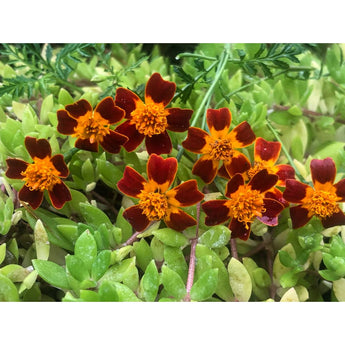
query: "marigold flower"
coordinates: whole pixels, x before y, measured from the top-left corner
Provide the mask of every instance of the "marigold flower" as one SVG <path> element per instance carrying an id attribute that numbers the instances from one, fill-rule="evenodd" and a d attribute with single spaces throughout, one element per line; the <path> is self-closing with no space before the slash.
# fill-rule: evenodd
<path id="1" fill-rule="evenodd" d="M 123 145 L 128 139 L 127 137 L 110 129 L 110 126 L 120 121 L 124 116 L 124 110 L 116 106 L 112 97 L 106 97 L 98 103 L 94 111 L 88 100 L 82 99 L 72 104 L 65 106 L 65 109 L 58 110 L 57 114 L 58 122 L 57 130 L 62 134 L 69 135 L 78 138 L 75 144 L 75 147 L 85 150 L 94 152 L 98 152 L 99 143 L 105 151 L 112 153 L 118 153 Z"/>
<path id="2" fill-rule="evenodd" d="M 282 196 L 288 201 L 299 205 L 290 208 L 290 214 L 293 228 L 298 228 L 303 226 L 308 223 L 310 219 L 314 216 L 318 217 L 321 221 L 324 227 L 326 228 L 338 225 L 345 225 L 345 216 L 343 212 L 339 207 L 338 202 L 345 202 L 345 178 L 334 184 L 334 180 L 336 175 L 336 168 L 333 159 L 329 158 L 322 159 L 324 160 L 313 159 L 310 164 L 310 170 L 314 188 L 306 184 L 296 180 L 290 179 L 286 180 L 286 188 Z"/>
<path id="3" fill-rule="evenodd" d="M 252 177 L 248 184 L 245 184 L 242 174 L 235 174 L 229 181 L 227 185 L 225 195 L 229 199 L 219 200 L 214 200 L 208 201 L 202 204 L 202 208 L 206 214 L 205 224 L 211 226 L 219 224 L 231 219 L 229 227 L 232 232 L 232 237 L 247 240 L 250 234 L 251 223 L 257 218 L 261 222 L 270 226 L 274 226 L 278 224 L 278 214 L 282 211 L 284 207 L 281 203 L 274 199 L 266 197 L 266 193 L 277 183 L 278 175 L 271 174 L 265 169 L 260 171 Z"/>
<path id="4" fill-rule="evenodd" d="M 13 179 L 20 179 L 26 182 L 19 192 L 19 199 L 30 204 L 33 209 L 37 208 L 41 205 L 43 198 L 44 190 L 48 191 L 49 197 L 54 207 L 58 209 L 62 208 L 66 202 L 71 200 L 71 194 L 66 185 L 62 182 L 60 178 L 65 178 L 69 175 L 69 171 L 64 161 L 63 155 L 59 154 L 51 156 L 51 148 L 49 142 L 45 139 L 38 139 L 27 136 L 25 139 L 25 145 L 34 163 L 28 163 L 20 159 L 10 158 L 6 160 L 8 167 L 6 172 L 6 176 Z"/>
<path id="5" fill-rule="evenodd" d="M 255 139 L 255 135 L 250 126 L 245 120 L 229 132 L 231 121 L 231 114 L 228 108 L 215 109 L 207 109 L 207 124 L 210 131 L 210 135 L 204 130 L 194 127 L 189 128 L 186 140 L 182 142 L 184 148 L 194 153 L 203 154 L 193 166 L 192 173 L 202 178 L 205 183 L 211 183 L 217 174 L 220 161 L 223 161 L 224 166 L 230 176 L 234 175 L 234 171 L 242 173 L 250 168 L 250 163 L 246 156 L 236 149 L 245 147 L 251 144 Z"/>
<path id="6" fill-rule="evenodd" d="M 193 110 L 176 108 L 166 108 L 173 98 L 176 88 L 176 83 L 163 80 L 159 73 L 154 73 L 147 82 L 145 90 L 145 102 L 142 101 L 136 94 L 129 90 L 124 88 L 120 88 L 116 89 L 115 104 L 125 110 L 127 120 L 116 128 L 117 132 L 125 135 L 130 139 L 124 144 L 124 148 L 129 152 L 135 150 L 145 138 L 145 142 L 146 148 L 149 154 L 155 153 L 158 154 L 169 154 L 172 149 L 172 144 L 167 130 L 177 132 L 185 132 L 189 127 L 189 123 Z"/>
<path id="7" fill-rule="evenodd" d="M 164 220 L 167 226 L 178 231 L 182 231 L 186 228 L 196 224 L 195 219 L 179 208 L 193 205 L 201 201 L 205 196 L 198 190 L 196 180 L 188 180 L 173 188 L 168 190 L 175 178 L 177 170 L 177 161 L 174 157 L 165 159 L 153 153 L 149 158 L 147 165 L 147 173 L 148 181 L 132 168 L 127 166 L 125 169 L 123 178 L 117 184 L 118 189 L 123 193 L 131 197 L 139 199 L 138 205 L 132 206 L 126 209 L 123 214 L 124 218 L 130 223 L 135 231 L 144 231 L 152 221 Z"/>

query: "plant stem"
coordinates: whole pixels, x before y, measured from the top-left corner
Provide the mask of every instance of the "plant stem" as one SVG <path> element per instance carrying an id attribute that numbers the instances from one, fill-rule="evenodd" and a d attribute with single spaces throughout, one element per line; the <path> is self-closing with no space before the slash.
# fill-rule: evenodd
<path id="1" fill-rule="evenodd" d="M 230 248 L 232 257 L 238 260 L 239 260 L 239 256 L 238 256 L 236 240 L 235 238 L 231 238 L 230 241 Z"/>
<path id="2" fill-rule="evenodd" d="M 141 232 L 134 232 L 132 236 L 124 243 L 120 245 L 120 248 L 125 247 L 125 246 L 130 245 L 136 241 L 137 237 Z"/>

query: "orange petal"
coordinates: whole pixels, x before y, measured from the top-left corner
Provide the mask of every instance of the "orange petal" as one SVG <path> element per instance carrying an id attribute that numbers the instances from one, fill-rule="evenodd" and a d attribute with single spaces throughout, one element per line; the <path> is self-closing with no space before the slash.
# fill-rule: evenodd
<path id="1" fill-rule="evenodd" d="M 87 114 L 88 113 L 92 113 L 93 110 L 91 105 L 88 101 L 84 99 L 80 99 L 80 100 L 70 105 L 66 105 L 65 108 L 69 114 L 71 116 L 76 119 L 77 119 L 81 116 L 83 116 Z"/>
<path id="2" fill-rule="evenodd" d="M 22 160 L 13 158 L 7 158 L 6 161 L 8 168 L 5 174 L 8 178 L 17 179 L 23 179 L 23 175 L 21 173 L 25 171 L 26 171 L 27 167 L 30 164 Z"/>
<path id="3" fill-rule="evenodd" d="M 167 215 L 164 219 L 164 221 L 168 227 L 177 231 L 182 231 L 191 226 L 196 225 L 196 220 L 185 212 L 180 209 L 176 208 L 174 208 L 169 210 Z"/>
<path id="4" fill-rule="evenodd" d="M 164 80 L 159 73 L 154 73 L 147 82 L 145 90 L 145 103 L 151 100 L 155 103 L 163 103 L 164 106 L 168 105 L 172 99 L 175 93 L 176 87 L 175 83 Z"/>
<path id="5" fill-rule="evenodd" d="M 147 184 L 147 182 L 137 171 L 132 168 L 128 166 L 126 166 L 123 177 L 122 178 L 117 184 L 118 189 L 123 193 L 131 197 L 138 198 L 138 196 L 144 188 L 145 184 Z"/>
<path id="6" fill-rule="evenodd" d="M 255 142 L 254 155 L 254 160 L 257 161 L 262 161 L 269 162 L 271 166 L 272 165 L 276 162 L 279 156 L 281 148 L 281 146 L 280 142 L 273 142 L 267 141 L 260 137 L 258 138 L 257 138 Z"/>
<path id="7" fill-rule="evenodd" d="M 194 127 L 190 127 L 188 130 L 188 134 L 186 139 L 182 142 L 182 146 L 187 150 L 191 152 L 200 154 L 201 153 L 206 153 L 210 151 L 208 147 L 208 142 L 210 137 L 208 133 L 205 131 L 201 129 Z"/>
<path id="8" fill-rule="evenodd" d="M 219 109 L 208 109 L 206 114 L 208 127 L 210 131 L 212 137 L 216 139 L 222 139 L 228 134 L 231 122 L 231 113 L 229 109 L 227 108 L 221 108 Z"/>
<path id="9" fill-rule="evenodd" d="M 125 113 L 125 111 L 119 107 L 115 105 L 115 103 L 112 97 L 106 97 L 98 103 L 96 107 L 94 112 L 99 114 L 103 119 L 107 120 L 109 124 L 114 124 L 118 122 L 124 117 Z"/>
<path id="10" fill-rule="evenodd" d="M 310 164 L 310 168 L 313 182 L 317 190 L 319 184 L 324 184 L 328 183 L 333 184 L 335 178 L 336 172 L 336 168 L 333 159 L 329 158 L 326 158 L 321 160 L 317 159 L 313 159 Z"/>
<path id="11" fill-rule="evenodd" d="M 168 199 L 168 203 L 175 206 L 184 207 L 193 205 L 199 202 L 204 199 L 204 194 L 199 191 L 196 180 L 189 180 L 184 182 L 178 186 L 166 192 L 166 196 Z"/>
<path id="12" fill-rule="evenodd" d="M 51 148 L 49 143 L 48 140 L 44 139 L 35 139 L 37 138 L 27 136 L 26 138 L 25 136 L 25 146 L 27 150 L 32 158 L 38 157 L 38 158 L 42 159 L 48 156 L 49 158 L 51 155 Z"/>
<path id="13" fill-rule="evenodd" d="M 256 137 L 250 125 L 245 121 L 238 125 L 227 135 L 227 139 L 232 143 L 233 148 L 240 148 L 245 147 L 253 143 Z"/>
<path id="14" fill-rule="evenodd" d="M 137 205 L 135 205 L 128 208 L 123 212 L 123 216 L 131 225 L 135 232 L 136 231 L 141 232 L 145 230 L 149 225 L 150 224 L 150 220 L 142 213 L 142 209 Z"/>
<path id="15" fill-rule="evenodd" d="M 213 200 L 202 203 L 202 208 L 206 215 L 205 222 L 206 225 L 211 226 L 223 223 L 229 219 L 230 217 L 230 211 L 226 204 L 228 200 Z"/>
<path id="16" fill-rule="evenodd" d="M 61 209 L 67 201 L 69 201 L 72 199 L 70 191 L 66 185 L 62 182 L 54 185 L 52 190 L 50 191 L 49 192 L 49 196 L 53 206 L 57 209 Z"/>
<path id="17" fill-rule="evenodd" d="M 229 176 L 233 176 L 237 173 L 241 173 L 241 174 L 250 169 L 251 165 L 248 159 L 245 155 L 240 152 L 236 150 L 233 150 L 233 155 L 230 161 L 224 161 L 224 167 L 226 170 Z"/>
<path id="18" fill-rule="evenodd" d="M 194 165 L 192 171 L 193 174 L 200 177 L 204 182 L 208 184 L 212 182 L 216 176 L 218 171 L 219 161 L 214 160 L 208 155 L 203 155 Z"/>
<path id="19" fill-rule="evenodd" d="M 41 204 L 43 200 L 43 192 L 39 190 L 30 190 L 25 184 L 21 189 L 18 194 L 19 199 L 22 201 L 29 203 L 32 208 L 34 209 L 38 208 Z"/>

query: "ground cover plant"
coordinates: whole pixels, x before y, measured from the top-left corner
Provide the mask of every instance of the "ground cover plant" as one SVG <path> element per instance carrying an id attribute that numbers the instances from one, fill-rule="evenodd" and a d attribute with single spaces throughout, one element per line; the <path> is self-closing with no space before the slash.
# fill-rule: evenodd
<path id="1" fill-rule="evenodd" d="M 344 44 L 88 44 L 0 44 L 0 301 L 128 301 L 132 302 L 203 301 L 345 301 L 345 219 L 343 203 L 345 199 L 345 67 L 343 59 Z"/>

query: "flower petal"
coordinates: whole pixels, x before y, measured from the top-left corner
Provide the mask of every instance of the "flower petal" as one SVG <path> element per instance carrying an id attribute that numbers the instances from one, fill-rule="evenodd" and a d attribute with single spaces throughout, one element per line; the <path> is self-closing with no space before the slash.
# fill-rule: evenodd
<path id="1" fill-rule="evenodd" d="M 333 159 L 329 158 L 326 158 L 322 160 L 317 159 L 313 159 L 310 164 L 310 168 L 313 182 L 315 187 L 317 183 L 324 184 L 328 182 L 332 183 L 333 184 L 335 178 L 336 172 L 336 168 Z"/>
<path id="2" fill-rule="evenodd" d="M 70 105 L 66 105 L 65 108 L 69 114 L 71 116 L 76 119 L 77 119 L 81 116 L 83 116 L 90 112 L 92 113 L 93 110 L 91 105 L 88 101 L 84 99 L 80 99 L 80 100 Z"/>
<path id="3" fill-rule="evenodd" d="M 177 170 L 177 166 L 178 164 L 176 158 L 171 157 L 164 159 L 162 157 L 155 154 L 151 154 L 148 160 L 147 167 L 147 174 L 149 181 L 153 181 L 156 182 L 160 189 L 160 192 L 163 193 L 166 191 L 173 182 L 175 178 Z"/>
<path id="4" fill-rule="evenodd" d="M 174 209 L 170 209 L 170 211 L 164 219 L 164 221 L 168 227 L 177 231 L 182 231 L 186 229 L 188 227 L 193 226 L 197 224 L 196 220 L 185 212 L 184 211 L 177 208 L 172 208 Z"/>
<path id="5" fill-rule="evenodd" d="M 49 143 L 48 140 L 44 139 L 35 139 L 37 138 L 27 136 L 26 138 L 25 136 L 25 146 L 31 157 L 34 158 L 36 157 L 42 159 L 48 156 L 50 157 L 51 155 L 51 148 Z"/>
<path id="6" fill-rule="evenodd" d="M 72 199 L 70 191 L 66 185 L 62 182 L 54 185 L 52 190 L 50 191 L 49 192 L 49 197 L 53 206 L 57 209 L 61 209 L 67 201 L 69 201 Z"/>
<path id="7" fill-rule="evenodd" d="M 250 125 L 245 121 L 238 125 L 227 135 L 227 139 L 232 143 L 233 148 L 240 148 L 245 147 L 253 143 L 256 137 Z"/>
<path id="8" fill-rule="evenodd" d="M 206 117 L 208 126 L 209 129 L 212 137 L 216 139 L 222 139 L 228 134 L 231 122 L 231 113 L 229 109 L 227 108 L 221 108 L 219 109 L 207 109 Z"/>
<path id="9" fill-rule="evenodd" d="M 261 194 L 262 193 L 272 188 L 276 183 L 278 179 L 278 176 L 274 174 L 268 174 L 267 169 L 263 169 L 256 173 L 252 178 L 248 184 L 249 185 L 251 185 L 252 190 L 259 190 Z"/>
<path id="10" fill-rule="evenodd" d="M 175 206 L 182 207 L 190 206 L 195 204 L 203 200 L 204 194 L 199 191 L 196 180 L 189 180 L 182 183 L 176 187 L 166 192 L 166 196 L 168 199 L 168 203 Z"/>
<path id="11" fill-rule="evenodd" d="M 285 186 L 285 181 L 288 179 L 295 179 L 295 171 L 291 166 L 284 164 L 283 164 L 275 166 L 276 170 L 275 174 L 279 175 L 278 176 L 278 180 L 277 185 L 280 186 Z"/>
<path id="12" fill-rule="evenodd" d="M 321 219 L 321 221 L 324 227 L 327 228 L 340 225 L 345 225 L 345 216 L 343 212 L 339 209 L 338 212 L 335 213 L 328 217 Z"/>
<path id="13" fill-rule="evenodd" d="M 140 193 L 144 188 L 144 187 L 147 182 L 137 171 L 132 168 L 128 166 L 126 166 L 123 177 L 119 181 L 117 184 L 118 189 L 124 194 L 129 196 L 132 197 L 137 198 Z"/>
<path id="14" fill-rule="evenodd" d="M 211 183 L 213 181 L 217 174 L 219 163 L 219 161 L 214 160 L 208 155 L 203 155 L 194 165 L 192 171 L 193 174 L 198 176 L 207 184 Z"/>
<path id="15" fill-rule="evenodd" d="M 265 193 L 265 198 L 268 198 L 276 200 L 281 203 L 284 207 L 288 207 L 289 206 L 289 202 L 288 202 L 284 199 L 283 194 L 280 190 L 274 187 L 275 188 L 270 189 L 269 191 Z"/>
<path id="16" fill-rule="evenodd" d="M 193 112 L 193 110 L 189 109 L 174 108 L 170 108 L 166 110 L 168 113 L 167 118 L 167 122 L 168 124 L 167 129 L 176 132 L 183 132 L 189 129 L 190 124 L 189 122 Z"/>
<path id="17" fill-rule="evenodd" d="M 307 224 L 312 217 L 313 216 L 308 216 L 308 210 L 300 205 L 292 207 L 290 207 L 290 215 L 293 229 L 295 229 L 303 226 Z"/>
<path id="18" fill-rule="evenodd" d="M 188 130 L 188 134 L 186 139 L 182 142 L 182 146 L 187 150 L 194 153 L 207 153 L 208 149 L 207 148 L 207 143 L 209 138 L 209 134 L 205 131 L 201 129 L 194 127 L 190 127 Z"/>
<path id="19" fill-rule="evenodd" d="M 232 179 L 231 178 L 229 174 L 225 168 L 224 163 L 218 170 L 218 175 L 224 178 L 230 180 L 228 179 Z"/>
<path id="20" fill-rule="evenodd" d="M 75 132 L 74 128 L 78 125 L 78 123 L 75 119 L 68 115 L 68 112 L 65 110 L 58 110 L 57 113 L 58 124 L 57 127 L 58 132 L 62 134 L 69 135 L 73 134 Z"/>
<path id="21" fill-rule="evenodd" d="M 131 152 L 135 150 L 141 143 L 143 140 L 145 136 L 137 131 L 135 124 L 131 124 L 130 121 L 125 121 L 125 122 L 118 126 L 115 130 L 115 131 L 128 137 L 128 141 L 124 144 L 123 145 L 127 152 Z"/>
<path id="22" fill-rule="evenodd" d="M 125 88 L 119 87 L 121 88 L 117 88 L 115 98 L 115 105 L 119 107 L 125 111 L 125 117 L 130 119 L 130 115 L 132 111 L 136 109 L 137 103 L 138 102 L 142 102 L 138 96 L 136 94 L 129 90 Z"/>
<path id="23" fill-rule="evenodd" d="M 248 159 L 245 155 L 240 152 L 236 150 L 233 150 L 233 155 L 230 161 L 224 161 L 224 166 L 227 171 L 228 175 L 231 176 L 235 175 L 237 173 L 241 173 L 241 174 L 250 169 L 251 165 Z"/>
<path id="24" fill-rule="evenodd" d="M 228 200 L 213 200 L 202 203 L 202 208 L 206 215 L 205 222 L 206 226 L 211 226 L 223 223 L 229 219 L 230 217 L 230 211 L 226 204 Z"/>
<path id="25" fill-rule="evenodd" d="M 141 232 L 145 230 L 149 225 L 150 224 L 150 220 L 146 217 L 146 215 L 142 213 L 142 209 L 137 205 L 135 205 L 128 208 L 123 212 L 123 216 L 131 225 L 134 230 L 134 231 Z"/>
<path id="26" fill-rule="evenodd" d="M 8 158 L 6 160 L 8 168 L 6 172 L 6 176 L 9 178 L 16 179 L 23 179 L 23 175 L 20 173 L 24 172 L 29 164 L 29 163 L 26 162 L 22 160 L 13 158 Z"/>
<path id="27" fill-rule="evenodd" d="M 306 184 L 302 183 L 299 181 L 293 179 L 289 179 L 287 180 L 286 181 L 286 188 L 283 193 L 283 198 L 289 202 L 296 203 L 302 203 L 304 198 L 307 196 L 308 190 L 311 190 L 312 188 Z"/>
<path id="28" fill-rule="evenodd" d="M 345 200 L 345 179 L 342 179 L 334 185 L 335 189 L 336 195 L 341 198 L 339 201 L 340 202 L 344 202 Z"/>
<path id="29" fill-rule="evenodd" d="M 258 138 L 257 138 L 255 142 L 254 155 L 254 160 L 257 161 L 263 161 L 268 162 L 272 165 L 277 161 L 281 150 L 281 143 L 279 142 L 270 142 L 260 137 Z"/>
<path id="30" fill-rule="evenodd" d="M 97 105 L 95 109 L 95 113 L 96 112 L 103 118 L 107 120 L 108 120 L 109 124 L 113 124 L 118 122 L 124 117 L 125 113 L 125 111 L 119 107 L 115 105 L 113 98 L 109 96 L 100 101 Z"/>
<path id="31" fill-rule="evenodd" d="M 263 205 L 266 210 L 262 215 L 261 217 L 256 218 L 265 224 L 270 226 L 274 226 L 278 225 L 278 217 L 277 217 L 279 214 L 284 208 L 283 204 L 273 199 L 265 198 L 262 200 L 264 201 L 264 205 Z"/>
<path id="32" fill-rule="evenodd" d="M 163 154 L 169 154 L 172 150 L 172 145 L 170 137 L 166 130 L 162 133 L 157 135 L 153 135 L 151 136 L 152 137 L 146 136 L 145 141 L 146 148 L 149 155 L 153 154 L 154 153 L 158 155 Z"/>
<path id="33" fill-rule="evenodd" d="M 104 136 L 102 141 L 100 143 L 104 150 L 110 153 L 118 153 L 123 145 L 128 141 L 128 137 L 112 130 L 108 133 L 108 134 Z"/>
<path id="34" fill-rule="evenodd" d="M 98 142 L 91 143 L 89 139 L 84 139 L 78 138 L 76 142 L 75 143 L 75 147 L 76 147 L 83 150 L 94 152 L 98 152 Z"/>
<path id="35" fill-rule="evenodd" d="M 225 195 L 229 198 L 231 198 L 231 194 L 232 194 L 237 191 L 240 185 L 244 185 L 244 179 L 242 175 L 240 174 L 235 174 L 228 182 L 226 188 Z"/>
<path id="36" fill-rule="evenodd" d="M 170 103 L 175 93 L 176 87 L 175 83 L 164 80 L 159 73 L 154 73 L 147 82 L 145 90 L 145 102 L 150 99 L 155 103 L 161 103 L 165 106 Z"/>
<path id="37" fill-rule="evenodd" d="M 56 169 L 60 172 L 59 176 L 64 178 L 68 177 L 69 173 L 69 170 L 64 160 L 64 158 L 62 154 L 56 154 L 58 155 L 54 155 L 51 159 L 51 161 Z"/>
<path id="38" fill-rule="evenodd" d="M 248 240 L 250 233 L 251 223 L 247 223 L 247 227 L 246 228 L 246 223 L 238 221 L 238 219 L 236 218 L 232 218 L 229 227 L 231 231 L 231 238 L 238 238 L 244 241 Z"/>
<path id="39" fill-rule="evenodd" d="M 39 190 L 30 190 L 25 184 L 21 189 L 18 194 L 19 199 L 22 201 L 29 203 L 30 205 L 33 209 L 37 209 L 41 204 L 43 200 L 43 192 Z"/>

